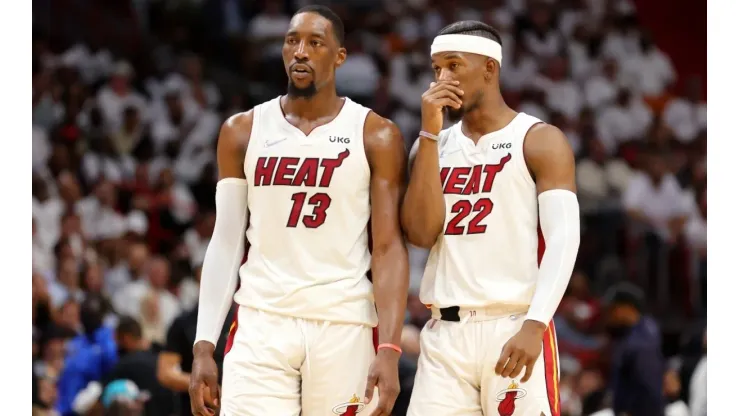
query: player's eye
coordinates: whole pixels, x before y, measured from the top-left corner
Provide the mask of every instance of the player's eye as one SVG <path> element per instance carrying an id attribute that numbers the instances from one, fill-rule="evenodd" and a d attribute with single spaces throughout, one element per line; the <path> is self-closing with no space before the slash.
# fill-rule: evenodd
<path id="1" fill-rule="evenodd" d="M 459 66 L 459 64 L 455 62 L 451 63 L 449 67 L 453 70 L 458 68 Z"/>
<path id="2" fill-rule="evenodd" d="M 312 46 L 317 47 L 321 46 L 321 42 L 317 40 L 314 40 L 311 42 Z"/>

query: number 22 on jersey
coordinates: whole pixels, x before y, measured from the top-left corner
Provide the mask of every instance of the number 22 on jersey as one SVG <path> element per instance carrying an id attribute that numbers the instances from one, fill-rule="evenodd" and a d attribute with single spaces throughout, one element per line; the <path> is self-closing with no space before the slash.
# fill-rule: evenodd
<path id="1" fill-rule="evenodd" d="M 454 167 L 445 167 L 441 169 L 440 174 L 444 194 L 455 195 L 477 195 L 483 193 L 490 193 L 496 176 L 511 159 L 511 154 L 507 154 L 496 164 Z M 476 200 L 461 199 L 453 203 L 449 210 L 454 215 L 447 224 L 444 230 L 444 235 L 462 235 L 481 234 L 486 231 L 487 225 L 480 223 L 493 211 L 494 203 L 490 198 L 482 197 Z M 469 218 L 466 225 L 462 222 Z"/>

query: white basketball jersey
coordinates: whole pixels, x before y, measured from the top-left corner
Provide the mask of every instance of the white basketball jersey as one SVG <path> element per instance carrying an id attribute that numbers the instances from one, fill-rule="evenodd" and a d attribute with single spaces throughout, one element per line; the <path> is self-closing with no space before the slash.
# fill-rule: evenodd
<path id="1" fill-rule="evenodd" d="M 245 173 L 248 183 L 249 224 L 246 233 L 250 246 L 246 262 L 240 269 L 241 285 L 234 299 L 240 304 L 274 313 L 307 319 L 376 325 L 377 321 L 371 283 L 366 276 L 370 266 L 368 243 L 370 169 L 365 155 L 363 133 L 365 120 L 370 110 L 347 99 L 335 120 L 316 128 L 307 135 L 284 119 L 279 97 L 253 108 L 254 117 L 250 140 L 246 154 Z"/>
<path id="2" fill-rule="evenodd" d="M 538 206 L 535 184 L 526 165 L 523 152 L 524 139 L 530 128 L 541 120 L 520 112 L 505 128 L 482 136 L 476 144 L 462 133 L 461 122 L 441 132 L 439 141 L 440 173 L 447 213 L 443 230 L 430 252 L 422 281 L 420 298 L 423 303 L 441 308 L 452 306 L 470 307 L 507 306 L 520 309 L 522 305 L 529 305 L 534 292 L 538 267 Z"/>

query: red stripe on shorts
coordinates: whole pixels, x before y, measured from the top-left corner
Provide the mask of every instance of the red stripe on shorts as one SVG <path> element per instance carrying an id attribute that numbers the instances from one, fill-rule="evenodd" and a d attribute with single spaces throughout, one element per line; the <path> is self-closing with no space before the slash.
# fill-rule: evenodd
<path id="1" fill-rule="evenodd" d="M 543 339 L 543 351 L 545 378 L 548 399 L 550 407 L 551 416 L 560 416 L 559 376 L 558 359 L 554 322 L 551 321 L 546 330 Z"/>
<path id="2" fill-rule="evenodd" d="M 234 318 L 229 330 L 227 337 L 225 346 L 224 355 L 226 355 L 232 348 L 235 336 L 238 326 L 238 305 L 236 311 L 234 314 Z"/>

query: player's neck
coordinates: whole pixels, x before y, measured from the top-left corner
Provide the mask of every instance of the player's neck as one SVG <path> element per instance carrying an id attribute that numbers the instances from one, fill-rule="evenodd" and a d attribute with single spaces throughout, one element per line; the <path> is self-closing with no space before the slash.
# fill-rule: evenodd
<path id="1" fill-rule="evenodd" d="M 281 100 L 281 104 L 283 111 L 286 116 L 293 116 L 305 120 L 314 120 L 330 116 L 334 116 L 342 105 L 342 100 L 337 94 L 335 88 L 330 87 L 326 87 L 316 92 L 316 94 L 309 98 L 301 97 L 291 97 L 288 95 L 283 96 Z"/>
<path id="2" fill-rule="evenodd" d="M 507 126 L 513 120 L 517 113 L 506 104 L 501 96 L 499 95 L 483 101 L 473 110 L 464 114 L 462 122 L 462 130 L 465 135 L 476 141 L 483 135 L 499 130 Z"/>

